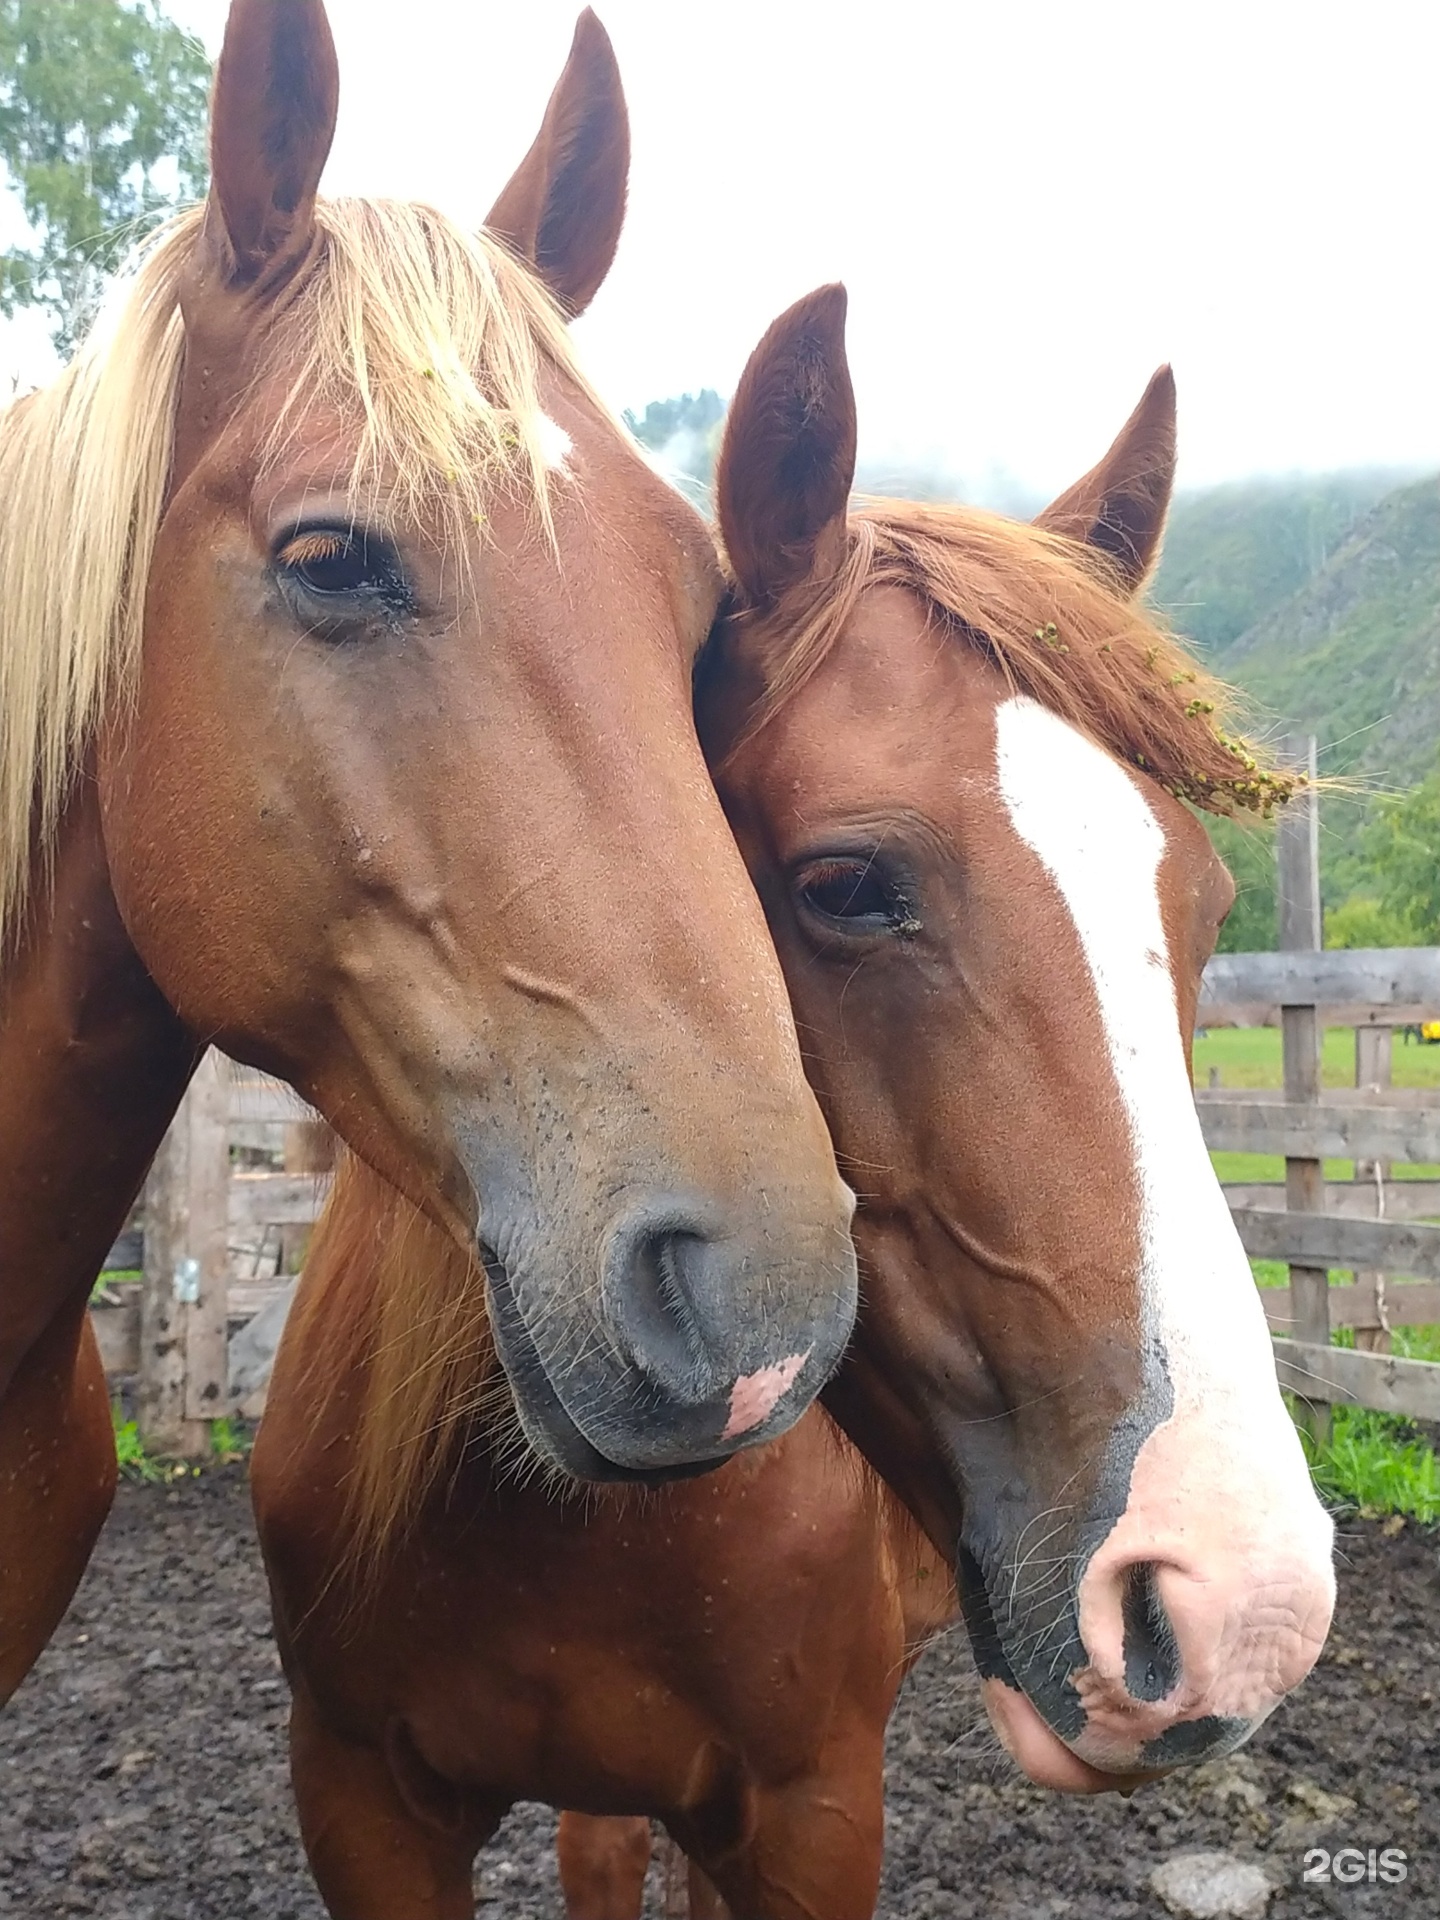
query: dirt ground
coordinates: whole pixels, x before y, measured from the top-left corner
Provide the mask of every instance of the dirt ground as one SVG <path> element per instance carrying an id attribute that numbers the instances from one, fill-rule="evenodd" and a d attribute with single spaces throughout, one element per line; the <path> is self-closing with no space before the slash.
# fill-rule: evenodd
<path id="1" fill-rule="evenodd" d="M 1331 1914 L 1440 1920 L 1440 1542 L 1408 1528 L 1395 1537 L 1359 1521 L 1345 1528 L 1337 1628 L 1318 1672 L 1240 1756 L 1121 1799 L 1071 1801 L 1020 1785 L 984 1735 L 965 1648 L 957 1639 L 931 1650 L 906 1691 L 892 1728 L 889 1851 L 881 1913 L 889 1920 L 1144 1920 L 1166 1911 L 1148 1885 L 1154 1868 L 1175 1854 L 1217 1848 L 1263 1864 L 1275 1885 L 1269 1920 Z M 168 1487 L 124 1486 L 89 1577 L 50 1650 L 0 1721 L 0 1914 L 34 1920 L 324 1920 L 304 1865 L 289 1804 L 284 1754 L 285 1690 L 273 1646 L 242 1474 L 231 1468 Z M 482 1858 L 478 1881 L 481 1920 L 558 1920 L 561 1909 L 552 1856 L 553 1815 L 520 1808 Z M 1303 1886 L 1304 1853 L 1309 1847 L 1404 1848 L 1408 1873 L 1403 1885 Z"/>

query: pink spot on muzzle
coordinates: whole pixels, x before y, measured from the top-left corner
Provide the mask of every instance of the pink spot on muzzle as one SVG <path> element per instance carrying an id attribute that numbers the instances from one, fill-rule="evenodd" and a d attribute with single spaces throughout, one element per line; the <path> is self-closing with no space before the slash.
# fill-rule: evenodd
<path id="1" fill-rule="evenodd" d="M 732 1440 L 752 1431 L 764 1421 L 798 1376 L 813 1351 L 813 1347 L 737 1379 L 731 1393 L 728 1420 L 721 1436 L 722 1440 Z"/>

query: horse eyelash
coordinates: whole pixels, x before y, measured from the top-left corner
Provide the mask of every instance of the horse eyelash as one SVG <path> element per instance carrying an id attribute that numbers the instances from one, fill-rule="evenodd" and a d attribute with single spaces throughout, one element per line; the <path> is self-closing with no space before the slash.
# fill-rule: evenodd
<path id="1" fill-rule="evenodd" d="M 313 530 L 294 535 L 276 555 L 277 563 L 288 568 L 297 568 L 338 557 L 345 549 L 347 542 L 345 536 L 336 531 L 324 530 Z"/>

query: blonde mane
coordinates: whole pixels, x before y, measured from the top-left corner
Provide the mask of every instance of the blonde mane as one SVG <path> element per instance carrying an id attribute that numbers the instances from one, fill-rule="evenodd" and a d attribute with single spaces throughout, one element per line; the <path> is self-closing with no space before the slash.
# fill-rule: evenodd
<path id="1" fill-rule="evenodd" d="M 735 615 L 736 638 L 757 650 L 765 688 L 739 739 L 750 740 L 803 687 L 832 649 L 866 590 L 895 585 L 913 592 L 941 624 L 991 658 L 1014 686 L 1061 715 L 1175 795 L 1206 811 L 1228 814 L 1244 809 L 1266 816 L 1289 796 L 1299 778 L 1264 765 L 1261 749 L 1232 735 L 1234 695 L 1205 669 L 1144 601 L 1126 594 L 1105 555 L 1067 538 L 975 509 L 897 501 L 875 501 L 850 514 L 847 555 L 839 576 L 814 593 L 813 604 Z"/>
<path id="2" fill-rule="evenodd" d="M 0 426 L 0 957 L 18 933 L 36 857 L 46 860 L 72 783 L 101 722 L 132 694 L 138 678 L 146 584 L 166 495 L 184 354 L 180 288 L 200 235 L 203 209 L 182 213 L 151 240 L 118 284 L 75 358 L 50 386 L 12 404 Z M 342 198 L 317 205 L 318 263 L 276 324 L 276 360 L 290 375 L 267 446 L 273 459 L 298 435 L 307 410 L 318 402 L 353 422 L 357 438 L 350 483 L 357 505 L 381 489 L 404 510 L 438 503 L 455 529 L 482 527 L 494 488 L 508 486 L 533 501 L 548 533 L 550 526 L 539 390 L 542 367 L 553 364 L 590 394 L 575 365 L 563 318 L 540 282 L 494 238 L 465 230 L 424 204 Z"/>

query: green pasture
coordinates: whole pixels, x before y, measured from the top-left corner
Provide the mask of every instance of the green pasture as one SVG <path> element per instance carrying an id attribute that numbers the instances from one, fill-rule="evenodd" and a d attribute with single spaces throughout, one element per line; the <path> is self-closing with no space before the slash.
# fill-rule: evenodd
<path id="1" fill-rule="evenodd" d="M 1281 1035 L 1277 1028 L 1230 1028 L 1201 1032 L 1194 1041 L 1194 1077 L 1197 1087 L 1207 1087 L 1214 1070 L 1219 1087 L 1234 1089 L 1279 1089 L 1283 1083 Z M 1396 1087 L 1440 1088 L 1440 1044 L 1405 1043 L 1397 1036 L 1393 1046 L 1393 1081 Z M 1352 1028 L 1329 1028 L 1323 1035 L 1321 1063 L 1323 1084 L 1328 1087 L 1353 1087 L 1355 1083 L 1355 1036 Z M 1218 1176 L 1224 1183 L 1282 1181 L 1285 1175 L 1281 1157 L 1221 1152 L 1211 1155 Z M 1328 1181 L 1353 1179 L 1353 1162 L 1327 1159 L 1323 1175 Z M 1394 1178 L 1440 1178 L 1440 1167 L 1418 1165 L 1396 1167 Z"/>
<path id="2" fill-rule="evenodd" d="M 1207 1086 L 1212 1068 L 1218 1070 L 1219 1085 L 1229 1088 L 1279 1088 L 1283 1083 L 1281 1037 L 1279 1028 L 1219 1028 L 1198 1033 L 1194 1043 L 1194 1076 L 1197 1086 Z M 1393 1077 L 1396 1087 L 1440 1087 L 1440 1044 L 1405 1043 L 1397 1033 L 1393 1046 Z M 1321 1064 L 1323 1085 L 1339 1087 L 1355 1085 L 1355 1037 L 1353 1028 L 1327 1028 L 1323 1037 Z"/>

